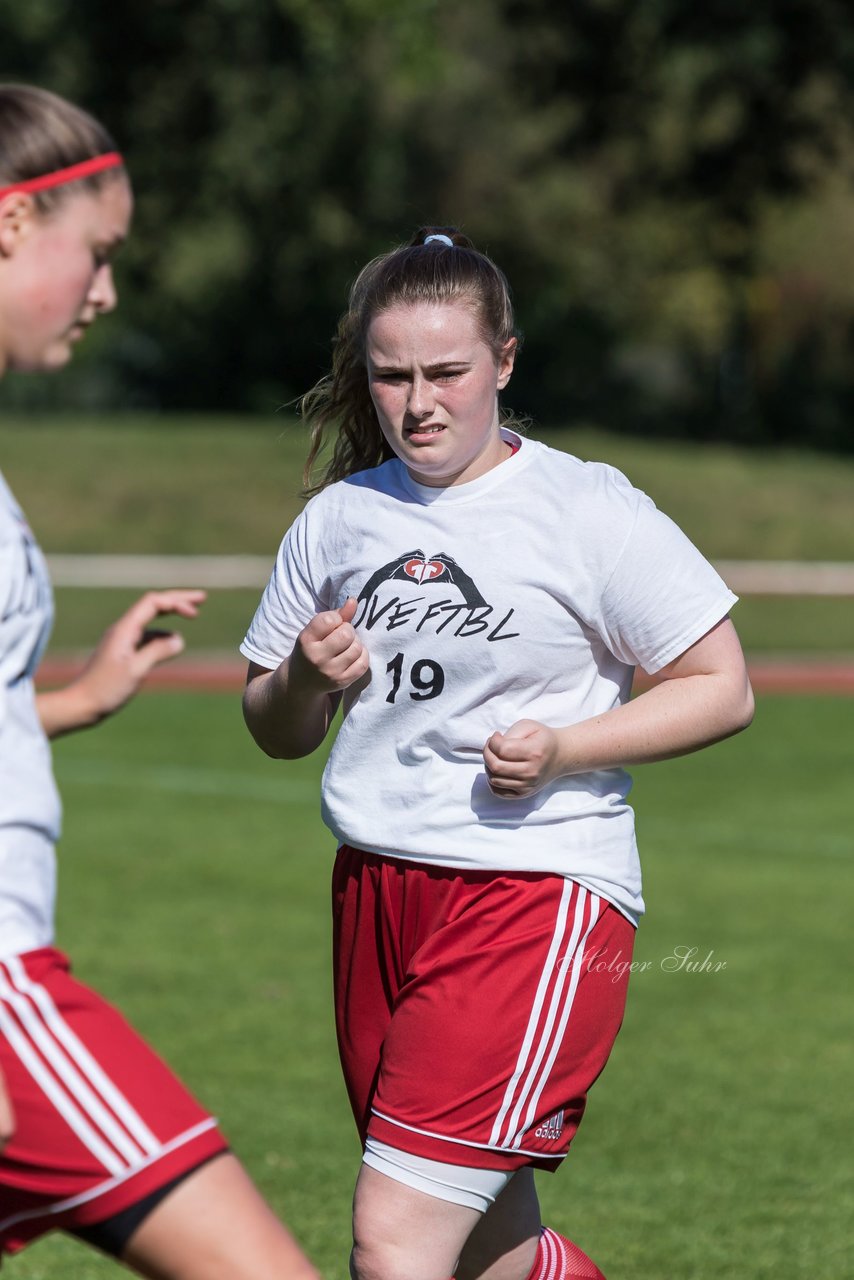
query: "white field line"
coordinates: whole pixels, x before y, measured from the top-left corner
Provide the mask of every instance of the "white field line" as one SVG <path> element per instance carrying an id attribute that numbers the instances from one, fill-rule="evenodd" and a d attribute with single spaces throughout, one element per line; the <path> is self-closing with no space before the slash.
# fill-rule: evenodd
<path id="1" fill-rule="evenodd" d="M 854 562 L 788 561 L 717 561 L 715 567 L 734 592 L 746 595 L 818 596 L 854 596 Z"/>
<path id="2" fill-rule="evenodd" d="M 54 583 L 57 587 L 122 588 L 148 589 L 175 586 L 227 589 L 265 587 L 272 568 L 272 559 L 266 556 L 234 555 L 214 556 L 94 555 L 51 554 L 48 560 Z M 746 595 L 810 596 L 854 596 L 854 562 L 748 561 L 727 560 L 717 562 L 716 567 L 733 591 Z"/>
<path id="3" fill-rule="evenodd" d="M 49 554 L 47 558 L 54 586 L 62 587 L 163 589 L 167 587 L 260 588 L 266 586 L 273 567 L 273 557 L 244 555 L 87 555 Z"/>

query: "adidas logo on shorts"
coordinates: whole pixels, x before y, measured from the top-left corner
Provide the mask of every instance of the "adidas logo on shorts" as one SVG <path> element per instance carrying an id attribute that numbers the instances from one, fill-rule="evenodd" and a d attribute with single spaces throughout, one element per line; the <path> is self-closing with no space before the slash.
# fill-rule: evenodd
<path id="1" fill-rule="evenodd" d="M 564 1112 L 562 1109 L 535 1130 L 535 1137 L 542 1138 L 552 1141 L 556 1141 L 561 1138 L 564 1122 Z"/>

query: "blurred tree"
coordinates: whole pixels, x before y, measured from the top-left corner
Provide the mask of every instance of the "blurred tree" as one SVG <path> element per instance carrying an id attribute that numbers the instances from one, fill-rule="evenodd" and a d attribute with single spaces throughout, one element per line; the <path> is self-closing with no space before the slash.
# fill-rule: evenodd
<path id="1" fill-rule="evenodd" d="M 811 379 L 823 377 L 832 404 L 851 397 L 854 379 L 823 355 L 821 328 L 789 334 L 773 311 L 784 293 L 761 285 L 777 269 L 765 246 L 769 221 L 852 163 L 851 112 L 854 83 L 854 15 L 844 0 L 706 0 L 574 0 L 558 9 L 548 0 L 410 0 L 127 0 L 120 10 L 106 0 L 30 0 L 0 11 L 2 74 L 47 85 L 90 106 L 111 126 L 128 154 L 138 200 L 136 233 L 120 261 L 126 292 L 119 315 L 63 379 L 62 398 L 177 407 L 271 409 L 309 385 L 328 363 L 328 342 L 349 281 L 366 258 L 405 237 L 419 221 L 457 221 L 503 264 L 514 284 L 529 347 L 514 376 L 513 403 L 556 421 L 583 414 L 632 429 L 702 430 L 754 439 L 790 431 L 778 414 L 782 385 L 787 405 L 812 394 Z M 852 440 L 839 415 L 823 413 L 817 436 L 837 445 Z M 836 326 L 854 323 L 854 302 L 835 297 Z"/>
<path id="2" fill-rule="evenodd" d="M 548 0 L 507 0 L 504 13 L 515 34 L 517 81 L 528 86 L 525 109 L 562 111 L 567 124 L 556 150 L 570 168 L 584 174 L 598 204 L 598 219 L 612 232 L 621 274 L 629 288 L 628 310 L 618 302 L 611 327 L 623 347 L 623 368 L 645 369 L 647 384 L 661 391 L 668 382 L 678 401 L 684 388 L 691 408 L 691 389 L 717 383 L 711 424 L 730 435 L 762 433 L 754 357 L 755 321 L 750 299 L 759 264 L 768 204 L 784 205 L 797 195 L 821 187 L 832 171 L 854 172 L 851 123 L 854 104 L 854 15 L 845 0 L 758 0 L 747 7 L 738 0 L 709 0 L 701 7 L 684 0 L 574 0 L 558 24 Z M 610 313 L 620 289 L 602 294 Z M 680 345 L 687 379 L 677 368 Z M 695 376 L 705 363 L 707 377 Z"/>

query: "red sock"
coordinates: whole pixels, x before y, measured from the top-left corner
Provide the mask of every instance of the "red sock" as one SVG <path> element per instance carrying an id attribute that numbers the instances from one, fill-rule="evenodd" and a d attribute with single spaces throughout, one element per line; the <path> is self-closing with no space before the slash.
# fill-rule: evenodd
<path id="1" fill-rule="evenodd" d="M 604 1275 L 590 1258 L 576 1245 L 549 1228 L 543 1227 L 541 1231 L 536 1260 L 527 1280 L 605 1280 Z"/>

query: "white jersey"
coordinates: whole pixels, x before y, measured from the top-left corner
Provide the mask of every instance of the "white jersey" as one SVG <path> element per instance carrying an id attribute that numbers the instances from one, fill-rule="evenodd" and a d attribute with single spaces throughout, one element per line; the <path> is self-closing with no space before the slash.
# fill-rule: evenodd
<path id="1" fill-rule="evenodd" d="M 49 636 L 53 615 L 52 594 L 45 561 L 18 505 L 0 474 L 0 958 L 49 944 L 52 938 L 55 883 L 54 845 L 59 833 L 61 809 L 52 771 L 50 749 L 36 711 L 33 675 Z"/>
<path id="2" fill-rule="evenodd" d="M 379 854 L 461 868 L 555 872 L 579 881 L 637 921 L 643 906 L 628 774 L 617 768 L 563 777 L 528 799 L 497 798 L 488 787 L 482 752 L 489 736 L 523 718 L 563 727 L 608 711 L 628 699 L 636 665 L 653 674 L 681 654 L 727 614 L 736 598 L 684 534 L 614 468 L 585 462 L 504 430 L 505 439 L 520 445 L 515 455 L 471 482 L 439 489 L 415 483 L 397 458 L 331 486 L 312 499 L 283 539 L 272 577 L 240 651 L 257 664 L 273 669 L 290 654 L 299 633 L 316 613 L 358 599 L 354 627 L 371 656 L 370 677 L 345 695 L 345 715 L 323 777 L 323 817 L 339 841 Z"/>

